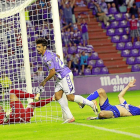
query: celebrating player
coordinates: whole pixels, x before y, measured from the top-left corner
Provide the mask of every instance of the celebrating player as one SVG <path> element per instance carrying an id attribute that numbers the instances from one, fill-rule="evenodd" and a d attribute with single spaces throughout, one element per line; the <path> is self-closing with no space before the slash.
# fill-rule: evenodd
<path id="1" fill-rule="evenodd" d="M 48 50 L 47 49 L 47 40 L 45 40 L 44 38 L 40 38 L 36 40 L 36 44 L 37 52 L 42 55 L 43 59 L 43 62 L 45 66 L 49 69 L 49 75 L 45 78 L 43 82 L 41 82 L 40 86 L 45 86 L 46 82 L 50 80 L 55 74 L 57 78 L 55 88 L 55 98 L 59 103 L 60 104 L 62 109 L 66 114 L 68 119 L 67 118 L 66 122 L 71 122 L 75 121 L 75 120 L 69 109 L 68 105 L 62 97 L 63 93 L 65 93 L 69 101 L 73 101 L 79 103 L 85 104 L 89 106 L 93 109 L 95 113 L 97 112 L 96 107 L 96 106 L 93 102 L 86 99 L 79 95 L 73 95 L 73 94 L 75 91 L 73 79 L 73 75 L 70 69 L 64 65 L 64 64 L 60 59 L 60 57 L 56 54 Z"/>
<path id="2" fill-rule="evenodd" d="M 131 81 L 130 81 L 128 85 L 122 90 L 118 96 L 120 104 L 118 105 L 110 105 L 109 102 L 108 98 L 104 89 L 99 89 L 92 94 L 89 95 L 87 99 L 89 100 L 93 100 L 97 98 L 98 96 L 99 98 L 99 103 L 101 111 L 98 115 L 98 117 L 90 117 L 87 119 L 91 120 L 96 119 L 100 119 L 104 118 L 105 119 L 121 117 L 131 116 L 140 115 L 140 106 L 136 106 L 138 107 L 128 104 L 124 98 L 124 96 L 127 90 L 130 88 L 136 86 L 134 85 L 136 81 L 137 80 L 133 80 Z M 82 108 L 84 107 L 83 105 Z"/>
<path id="3" fill-rule="evenodd" d="M 41 95 L 35 94 L 37 95 L 33 94 L 27 93 L 23 91 L 15 89 L 12 89 L 10 92 L 10 106 L 12 110 L 12 112 L 4 112 L 3 108 L 4 107 L 0 106 L 0 124 L 16 123 L 29 122 L 30 122 L 31 117 L 33 117 L 33 112 L 36 106 L 37 107 L 42 107 L 51 102 L 52 100 L 52 98 L 47 99 L 38 101 L 39 102 L 33 102 L 28 105 L 26 109 L 25 110 L 22 104 L 20 100 L 19 102 L 19 98 L 30 98 L 39 100 L 39 96 Z"/>

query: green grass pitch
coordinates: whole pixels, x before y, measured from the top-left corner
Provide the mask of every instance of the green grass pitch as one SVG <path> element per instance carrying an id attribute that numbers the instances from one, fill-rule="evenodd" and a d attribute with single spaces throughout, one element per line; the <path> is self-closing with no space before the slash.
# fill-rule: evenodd
<path id="1" fill-rule="evenodd" d="M 76 120 L 76 123 L 68 124 L 62 124 L 62 120 L 54 121 L 50 122 L 50 121 L 46 122 L 44 121 L 36 123 L 35 122 L 26 124 L 15 124 L 0 126 L 0 140 L 92 140 L 90 139 L 97 140 L 131 140 L 140 139 L 140 116 L 124 117 L 117 118 L 113 119 L 95 120 L 91 120 L 89 121 L 85 119 L 90 116 L 95 116 L 91 108 L 87 106 L 86 105 L 84 109 L 80 109 L 76 103 L 69 102 L 69 106 Z M 125 98 L 127 102 L 133 105 L 140 105 L 140 91 L 128 91 L 125 96 Z M 108 97 L 111 104 L 114 105 L 119 104 L 118 99 L 117 97 L 118 93 L 107 93 Z M 40 118 L 37 113 L 38 118 L 33 117 L 32 120 L 33 122 L 36 118 L 39 122 Z M 116 133 L 118 130 L 124 133 L 125 134 Z M 84 95 L 82 96 L 86 97 L 89 95 Z M 114 132 L 110 132 L 110 130 L 116 131 Z M 45 114 L 44 117 L 46 112 L 42 112 Z M 60 112 L 58 115 L 60 116 Z M 133 135 L 129 135 L 129 133 L 131 134 Z M 80 125 L 82 124 L 83 126 Z"/>

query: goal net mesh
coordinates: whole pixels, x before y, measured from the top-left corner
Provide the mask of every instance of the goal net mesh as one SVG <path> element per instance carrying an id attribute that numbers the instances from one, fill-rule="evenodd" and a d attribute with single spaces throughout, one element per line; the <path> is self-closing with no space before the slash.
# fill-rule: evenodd
<path id="1" fill-rule="evenodd" d="M 40 37 L 44 38 L 49 39 L 47 48 L 55 53 L 55 36 L 53 32 L 53 18 L 51 6 L 51 0 L 34 1 L 29 5 L 25 7 L 24 3 L 26 3 L 26 0 L 1 0 L 0 9 L 0 13 L 8 13 L 10 16 L 5 15 L 5 17 L 0 18 L 0 105 L 3 106 L 5 112 L 11 110 L 10 105 L 10 96 L 9 91 L 12 89 L 18 89 L 26 91 L 26 80 L 25 76 L 26 74 L 25 70 L 24 55 L 22 41 L 24 37 L 21 30 L 20 17 L 20 9 L 16 8 L 21 6 L 25 11 L 26 29 L 27 33 L 28 47 L 29 55 L 29 61 L 31 74 L 31 78 L 32 86 L 32 93 L 36 93 L 40 91 L 39 89 L 39 85 L 44 79 L 48 75 L 48 71 L 46 67 L 44 67 L 42 61 L 42 57 L 37 53 L 36 48 L 35 40 Z M 56 101 L 54 101 L 42 107 L 34 109 L 34 116 L 32 117 L 30 122 L 57 121 L 61 119 L 61 113 L 62 115 L 61 109 L 59 105 Z M 46 99 L 52 97 L 54 93 L 54 78 L 47 82 L 47 83 L 42 90 L 41 99 Z M 21 101 L 25 109 L 29 102 L 25 99 L 18 99 Z M 12 9 L 13 15 L 10 14 Z"/>

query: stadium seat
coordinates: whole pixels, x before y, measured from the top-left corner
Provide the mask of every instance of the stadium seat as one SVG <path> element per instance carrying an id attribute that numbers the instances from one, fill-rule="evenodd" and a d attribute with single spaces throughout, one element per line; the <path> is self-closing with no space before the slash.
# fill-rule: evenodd
<path id="1" fill-rule="evenodd" d="M 132 68 L 132 72 L 136 72 L 140 71 L 140 67 L 137 63 L 136 65 L 133 65 Z"/>
<path id="2" fill-rule="evenodd" d="M 124 19 L 123 14 L 119 13 L 114 15 L 116 21 L 120 21 Z"/>
<path id="3" fill-rule="evenodd" d="M 130 40 L 128 35 L 122 35 L 120 38 L 120 42 L 128 42 Z"/>
<path id="4" fill-rule="evenodd" d="M 110 27 L 110 28 L 114 28 L 112 29 L 117 28 L 118 28 L 119 22 L 117 21 L 113 21 L 115 22 L 111 22 Z"/>
<path id="5" fill-rule="evenodd" d="M 93 68 L 92 71 L 92 75 L 99 75 L 100 73 L 100 68 L 96 67 L 97 68 Z"/>
<path id="6" fill-rule="evenodd" d="M 122 43 L 117 43 L 116 49 L 119 50 L 124 50 L 125 48 L 125 43 L 121 42 Z"/>
<path id="7" fill-rule="evenodd" d="M 104 67 L 103 60 L 99 59 L 101 60 L 97 60 L 96 63 L 96 67 Z"/>
<path id="8" fill-rule="evenodd" d="M 91 65 L 92 67 L 96 67 L 96 60 L 89 60 L 88 63 L 88 65 Z M 98 61 L 98 60 L 97 59 L 97 61 Z"/>
<path id="9" fill-rule="evenodd" d="M 43 71 L 47 71 L 49 70 L 45 67 L 43 67 Z"/>
<path id="10" fill-rule="evenodd" d="M 104 67 L 102 68 L 101 69 L 100 74 L 109 74 L 109 72 L 107 68 L 108 67 Z"/>
<path id="11" fill-rule="evenodd" d="M 75 47 L 68 47 L 68 52 L 67 50 L 68 54 L 70 54 L 76 53 L 77 48 Z"/>
<path id="12" fill-rule="evenodd" d="M 127 32 L 130 33 L 130 28 L 124 28 L 124 34 L 127 34 Z"/>
<path id="13" fill-rule="evenodd" d="M 87 59 L 90 60 L 98 60 L 99 59 L 98 54 L 99 53 L 96 52 L 92 53 L 92 55 Z"/>
<path id="14" fill-rule="evenodd" d="M 116 8 L 110 8 L 109 10 L 109 14 L 117 14 L 118 13 Z"/>
<path id="15" fill-rule="evenodd" d="M 139 49 L 140 49 L 140 41 L 136 41 L 138 42 L 134 42 L 134 48 Z"/>
<path id="16" fill-rule="evenodd" d="M 123 28 L 119 28 L 115 30 L 115 35 L 124 35 L 125 33 Z"/>
<path id="17" fill-rule="evenodd" d="M 42 62 L 42 58 L 41 57 L 37 57 L 37 61 L 40 62 Z"/>
<path id="18" fill-rule="evenodd" d="M 126 42 L 125 45 L 125 49 L 131 50 L 132 48 L 133 50 L 133 46 L 132 42 Z"/>
<path id="19" fill-rule="evenodd" d="M 114 36 L 115 34 L 115 30 L 113 29 L 108 29 L 107 31 L 107 35 L 110 36 Z"/>
<path id="20" fill-rule="evenodd" d="M 84 71 L 84 75 L 91 75 L 91 70 L 88 68 L 87 67 Z"/>
<path id="21" fill-rule="evenodd" d="M 140 64 L 140 56 L 139 56 L 135 58 L 135 64 Z"/>
<path id="22" fill-rule="evenodd" d="M 113 36 L 111 39 L 112 42 L 115 43 L 119 43 L 120 41 L 120 36 Z"/>
<path id="23" fill-rule="evenodd" d="M 125 20 L 121 21 L 120 21 L 118 26 L 121 28 L 127 28 L 129 26 L 129 22 L 128 22 Z"/>
<path id="24" fill-rule="evenodd" d="M 35 72 L 39 69 L 36 67 L 32 69 L 34 70 L 33 71 Z"/>
<path id="25" fill-rule="evenodd" d="M 135 58 L 133 57 L 128 57 L 126 61 L 126 63 L 130 65 L 134 65 L 135 63 Z"/>
<path id="26" fill-rule="evenodd" d="M 130 51 L 130 56 L 136 57 L 139 56 L 139 50 L 138 49 L 134 49 Z"/>
<path id="27" fill-rule="evenodd" d="M 128 50 L 124 50 L 121 52 L 121 56 L 124 57 L 129 57 L 130 55 L 130 51 Z"/>

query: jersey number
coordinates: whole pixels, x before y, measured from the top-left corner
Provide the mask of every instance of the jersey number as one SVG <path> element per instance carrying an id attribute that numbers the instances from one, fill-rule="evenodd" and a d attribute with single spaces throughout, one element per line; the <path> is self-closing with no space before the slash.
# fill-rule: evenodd
<path id="1" fill-rule="evenodd" d="M 60 67 L 63 68 L 64 67 L 64 63 L 57 57 L 56 58 L 56 62 L 58 62 Z"/>

